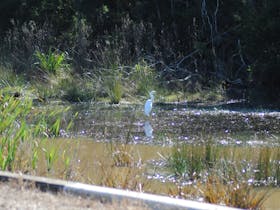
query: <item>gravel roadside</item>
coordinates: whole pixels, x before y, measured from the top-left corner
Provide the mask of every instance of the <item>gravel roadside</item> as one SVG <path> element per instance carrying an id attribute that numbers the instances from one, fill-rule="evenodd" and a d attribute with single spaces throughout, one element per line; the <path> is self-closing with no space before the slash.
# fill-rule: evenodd
<path id="1" fill-rule="evenodd" d="M 63 193 L 59 193 L 55 194 L 50 192 L 43 192 L 38 189 L 34 188 L 29 188 L 29 189 L 21 184 L 10 182 L 4 182 L 0 184 L 0 209 L 19 210 L 79 210 L 91 209 L 106 210 L 121 209 L 132 210 L 147 209 L 141 204 L 133 203 L 129 203 L 109 202 L 103 203 L 97 200 L 90 199 Z"/>

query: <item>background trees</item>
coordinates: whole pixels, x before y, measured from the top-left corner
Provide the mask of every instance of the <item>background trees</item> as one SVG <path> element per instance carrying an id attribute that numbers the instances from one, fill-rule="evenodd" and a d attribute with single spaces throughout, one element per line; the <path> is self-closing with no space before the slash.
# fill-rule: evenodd
<path id="1" fill-rule="evenodd" d="M 49 48 L 68 52 L 74 72 L 82 75 L 89 72 L 95 74 L 99 67 L 109 68 L 113 65 L 133 65 L 144 58 L 149 64 L 153 64 L 163 84 L 167 86 L 185 90 L 195 91 L 202 88 L 212 88 L 226 81 L 226 87 L 235 86 L 242 91 L 227 92 L 230 96 L 239 98 L 245 95 L 253 100 L 267 96 L 274 100 L 279 98 L 280 89 L 279 56 L 279 31 L 280 3 L 276 0 L 267 0 L 263 1 L 253 0 L 155 0 L 145 0 L 141 1 L 133 0 L 102 1 L 82 0 L 44 0 L 40 1 L 30 0 L 5 0 L 0 3 L 1 53 L 2 62 L 11 64 L 14 70 L 20 73 L 31 71 L 35 51 L 48 52 Z"/>

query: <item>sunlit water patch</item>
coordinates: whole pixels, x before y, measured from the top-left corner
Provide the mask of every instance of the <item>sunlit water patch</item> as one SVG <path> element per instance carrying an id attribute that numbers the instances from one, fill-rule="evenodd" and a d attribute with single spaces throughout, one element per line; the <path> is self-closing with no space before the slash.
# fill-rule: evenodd
<path id="1" fill-rule="evenodd" d="M 200 144 L 210 140 L 223 145 L 271 145 L 269 146 L 279 145 L 279 128 L 280 116 L 279 112 L 266 112 L 244 111 L 240 112 L 236 111 L 212 109 L 204 109 L 188 108 L 188 106 L 177 108 L 176 106 L 172 107 L 163 107 L 155 105 L 151 118 L 144 116 L 143 107 L 139 105 L 117 105 L 95 104 L 80 104 L 72 107 L 74 111 L 79 111 L 79 116 L 75 121 L 75 125 L 71 135 L 92 137 L 96 141 L 101 141 L 105 142 L 112 141 L 119 141 L 132 143 L 153 144 L 173 144 L 179 141 L 191 144 Z"/>

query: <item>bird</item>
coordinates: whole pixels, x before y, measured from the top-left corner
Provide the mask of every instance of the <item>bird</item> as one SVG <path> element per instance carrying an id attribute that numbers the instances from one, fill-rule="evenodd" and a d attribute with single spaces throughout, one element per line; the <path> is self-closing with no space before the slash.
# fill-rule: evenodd
<path id="1" fill-rule="evenodd" d="M 150 95 L 150 99 L 147 100 L 144 107 L 144 112 L 146 116 L 150 116 L 150 112 L 151 112 L 154 99 L 154 95 L 156 92 L 157 91 L 152 91 L 148 94 Z"/>

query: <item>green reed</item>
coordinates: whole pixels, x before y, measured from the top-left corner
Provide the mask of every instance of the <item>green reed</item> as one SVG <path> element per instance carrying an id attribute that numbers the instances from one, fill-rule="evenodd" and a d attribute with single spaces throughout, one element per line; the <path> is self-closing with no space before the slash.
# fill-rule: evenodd
<path id="1" fill-rule="evenodd" d="M 20 170 L 29 171 L 36 170 L 38 162 L 41 146 L 40 142 L 45 139 L 59 135 L 60 129 L 63 122 L 62 119 L 64 113 L 63 110 L 42 110 L 33 107 L 32 100 L 29 98 L 19 97 L 15 97 L 8 94 L 5 94 L 0 91 L 0 166 L 1 170 L 10 170 L 8 171 Z M 55 152 L 51 148 L 46 150 L 47 157 L 47 168 L 50 169 L 56 159 L 55 158 Z"/>
<path id="2" fill-rule="evenodd" d="M 261 147 L 257 148 L 225 147 L 209 144 L 196 146 L 194 145 L 181 144 L 174 147 L 170 155 L 165 159 L 168 170 L 178 178 L 185 180 L 201 179 L 205 179 L 209 174 L 221 177 L 226 181 L 234 179 L 246 182 L 249 180 L 257 185 L 279 185 L 279 173 L 280 169 L 279 148 Z"/>

